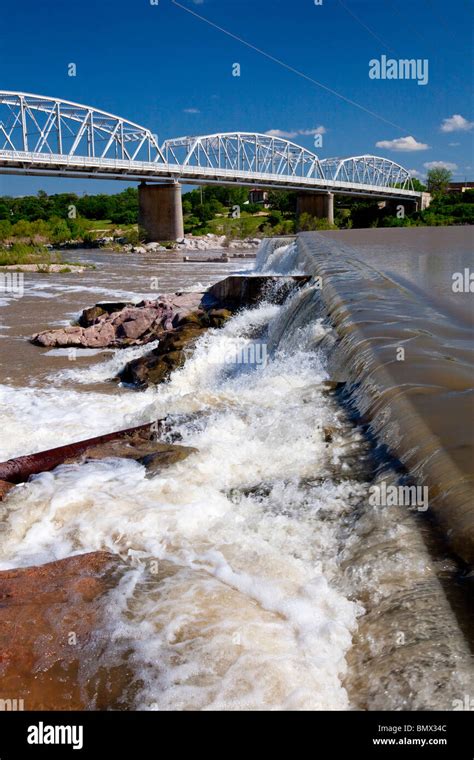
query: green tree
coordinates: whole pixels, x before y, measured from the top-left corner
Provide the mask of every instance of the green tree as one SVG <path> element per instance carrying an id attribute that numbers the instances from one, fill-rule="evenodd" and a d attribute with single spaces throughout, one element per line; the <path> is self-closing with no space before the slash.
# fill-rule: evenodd
<path id="1" fill-rule="evenodd" d="M 427 187 L 416 178 L 412 178 L 413 187 L 415 191 L 422 192 L 426 191 Z"/>
<path id="2" fill-rule="evenodd" d="M 49 224 L 51 240 L 54 244 L 59 244 L 65 242 L 71 238 L 71 232 L 67 223 L 65 220 L 58 217 L 53 217 L 49 220 Z"/>
<path id="3" fill-rule="evenodd" d="M 428 191 L 434 195 L 441 195 L 445 193 L 452 178 L 452 172 L 448 169 L 444 167 L 436 167 L 429 170 L 427 176 L 427 183 Z"/>
<path id="4" fill-rule="evenodd" d="M 197 207 L 196 211 L 196 215 L 200 221 L 203 225 L 204 223 L 213 219 L 215 215 L 215 213 L 211 203 L 205 203 Z"/>
<path id="5" fill-rule="evenodd" d="M 11 222 L 7 219 L 0 219 L 0 241 L 4 241 L 10 237 L 12 229 Z"/>
<path id="6" fill-rule="evenodd" d="M 270 191 L 268 198 L 268 202 L 271 208 L 286 214 L 291 214 L 296 212 L 297 193 L 289 191 Z"/>

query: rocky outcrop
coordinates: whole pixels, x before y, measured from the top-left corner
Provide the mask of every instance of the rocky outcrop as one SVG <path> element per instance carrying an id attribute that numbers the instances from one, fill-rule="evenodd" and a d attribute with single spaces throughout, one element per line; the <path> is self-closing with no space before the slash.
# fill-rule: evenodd
<path id="1" fill-rule="evenodd" d="M 150 254 L 172 250 L 177 251 L 214 251 L 218 250 L 229 251 L 227 250 L 242 251 L 256 249 L 262 242 L 261 238 L 229 239 L 224 235 L 217 235 L 209 232 L 207 235 L 201 236 L 187 235 L 170 244 L 163 246 L 156 242 L 144 243 L 137 245 L 128 244 L 125 238 L 118 238 L 113 241 L 111 239 L 103 238 L 95 242 L 100 245 L 106 245 L 112 242 L 123 244 L 123 251 L 141 254 Z"/>
<path id="2" fill-rule="evenodd" d="M 109 639 L 100 633 L 105 628 L 104 603 L 106 593 L 116 585 L 126 567 L 117 556 L 106 552 L 96 552 L 76 556 L 42 565 L 0 572 L 0 698 L 6 710 L 10 700 L 22 700 L 20 710 L 72 710 L 120 708 L 121 698 L 132 675 L 121 662 L 106 668 L 100 662 L 100 657 Z"/>
<path id="3" fill-rule="evenodd" d="M 73 325 L 63 328 L 44 331 L 31 337 L 31 342 L 44 347 L 110 348 L 119 348 L 145 344 L 157 339 L 166 331 L 171 329 L 174 322 L 178 321 L 198 307 L 203 293 L 177 293 L 163 296 L 155 301 L 143 301 L 138 304 L 123 303 L 111 304 L 99 304 L 83 311 L 77 325 Z"/>
<path id="4" fill-rule="evenodd" d="M 208 311 L 198 310 L 180 318 L 177 327 L 163 336 L 158 347 L 148 354 L 127 364 L 119 375 L 119 379 L 124 383 L 141 387 L 160 383 L 168 379 L 171 373 L 184 364 L 186 357 L 186 351 L 192 347 L 205 330 L 211 327 L 221 327 L 230 316 L 231 312 L 225 309 L 212 309 Z"/>
<path id="5" fill-rule="evenodd" d="M 258 247 L 262 241 L 260 238 L 248 238 L 241 240 L 228 240 L 225 235 L 217 235 L 210 233 L 204 236 L 187 236 L 177 241 L 176 249 L 188 251 L 200 251 L 221 249 L 246 250 Z"/>

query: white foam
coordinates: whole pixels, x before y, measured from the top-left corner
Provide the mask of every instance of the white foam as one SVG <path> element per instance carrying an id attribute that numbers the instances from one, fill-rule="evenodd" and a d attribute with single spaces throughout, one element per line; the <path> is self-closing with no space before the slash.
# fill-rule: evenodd
<path id="1" fill-rule="evenodd" d="M 0 457 L 2 461 L 12 457 L 28 454 L 132 426 L 126 424 L 129 419 L 144 421 L 153 420 L 153 410 L 150 406 L 155 394 L 151 391 L 138 394 L 125 391 L 113 394 L 85 393 L 52 387 L 44 389 L 32 388 L 16 388 L 0 384 L 0 418 L 2 422 L 2 433 L 0 441 Z"/>
<path id="2" fill-rule="evenodd" d="M 265 341 L 265 324 L 277 318 L 282 307 L 265 304 L 256 309 L 243 311 L 221 329 L 206 332 L 187 364 L 154 392 L 115 395 L 0 388 L 1 412 L 5 425 L 4 455 L 32 450 L 120 427 L 126 416 L 128 425 L 174 413 L 198 412 L 196 419 L 177 418 L 172 427 L 199 452 L 150 479 L 136 462 L 115 459 L 65 466 L 39 476 L 9 496 L 0 567 L 44 562 L 79 552 L 108 549 L 136 564 L 112 595 L 108 616 L 115 654 L 123 649 L 143 684 L 134 706 L 145 709 L 347 709 L 348 699 L 342 684 L 347 651 L 360 609 L 338 590 L 338 519 L 350 509 L 350 497 L 363 488 L 356 483 L 336 482 L 332 475 L 340 456 L 337 434 L 329 447 L 325 440 L 323 425 L 338 426 L 338 411 L 320 390 L 327 373 L 319 355 L 304 345 L 274 352 L 264 367 L 210 363 L 209 350 L 233 340 L 237 353 L 258 334 Z M 158 575 L 150 567 L 158 562 Z"/>
<path id="3" fill-rule="evenodd" d="M 157 340 L 144 345 L 131 347 L 123 349 L 114 349 L 112 352 L 112 357 L 103 362 L 86 367 L 79 362 L 79 366 L 61 370 L 57 372 L 52 373 L 50 377 L 56 384 L 63 384 L 67 382 L 73 382 L 81 384 L 90 384 L 102 382 L 116 377 L 125 366 L 129 362 L 141 357 L 157 348 L 159 341 Z M 78 349 L 75 355 L 80 360 L 81 357 L 88 349 Z M 89 349 L 91 356 L 95 353 L 101 353 L 101 350 Z"/>

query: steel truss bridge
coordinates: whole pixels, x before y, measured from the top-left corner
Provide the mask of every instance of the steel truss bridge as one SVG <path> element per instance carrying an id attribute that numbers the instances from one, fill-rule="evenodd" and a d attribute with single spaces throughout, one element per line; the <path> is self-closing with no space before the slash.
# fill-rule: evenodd
<path id="1" fill-rule="evenodd" d="M 19 92 L 0 91 L 0 173 L 9 174 L 55 176 L 170 183 L 247 185 L 268 188 L 418 201 L 421 193 L 415 191 L 410 173 L 400 165 L 385 158 L 369 155 L 340 158 L 319 159 L 314 153 L 290 141 L 265 134 L 237 132 L 166 140 L 161 146 L 150 130 L 122 118 L 88 106 L 54 98 Z"/>

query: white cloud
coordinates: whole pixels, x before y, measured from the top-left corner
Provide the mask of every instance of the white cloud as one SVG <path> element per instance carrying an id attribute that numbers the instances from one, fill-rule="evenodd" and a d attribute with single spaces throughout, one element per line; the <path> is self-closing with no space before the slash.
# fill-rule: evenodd
<path id="1" fill-rule="evenodd" d="M 408 170 L 411 177 L 419 179 L 424 179 L 425 177 L 425 175 L 421 172 L 415 169 L 410 169 Z"/>
<path id="2" fill-rule="evenodd" d="M 322 135 L 326 133 L 327 129 L 323 126 L 322 125 L 318 127 L 313 129 L 299 130 L 297 133 L 301 135 L 312 136 L 320 134 Z"/>
<path id="3" fill-rule="evenodd" d="M 458 167 L 457 164 L 451 162 L 439 161 L 434 161 L 430 162 L 424 163 L 424 167 L 428 170 L 438 168 L 445 168 L 451 171 L 455 171 Z"/>
<path id="4" fill-rule="evenodd" d="M 196 108 L 185 108 L 187 109 L 183 109 L 184 114 L 185 113 L 192 114 L 199 114 L 200 112 L 200 110 Z"/>
<path id="5" fill-rule="evenodd" d="M 296 129 L 289 131 L 280 130 L 278 129 L 268 130 L 265 134 L 269 136 L 277 137 L 287 139 L 292 139 L 298 136 L 312 136 L 320 134 L 321 135 L 325 134 L 328 130 L 322 125 L 318 127 L 313 129 Z"/>
<path id="6" fill-rule="evenodd" d="M 458 142 L 452 142 L 448 144 L 451 147 L 455 147 L 460 146 L 460 143 Z"/>
<path id="7" fill-rule="evenodd" d="M 443 121 L 440 128 L 441 132 L 448 133 L 456 131 L 467 131 L 471 130 L 474 126 L 474 122 L 469 121 L 459 114 L 454 114 L 452 117 L 446 118 Z"/>
<path id="8" fill-rule="evenodd" d="M 392 140 L 384 140 L 376 142 L 376 147 L 383 148 L 388 150 L 409 152 L 414 151 L 425 150 L 430 147 L 426 144 L 417 141 L 413 136 L 405 136 L 407 137 L 402 137 Z"/>

